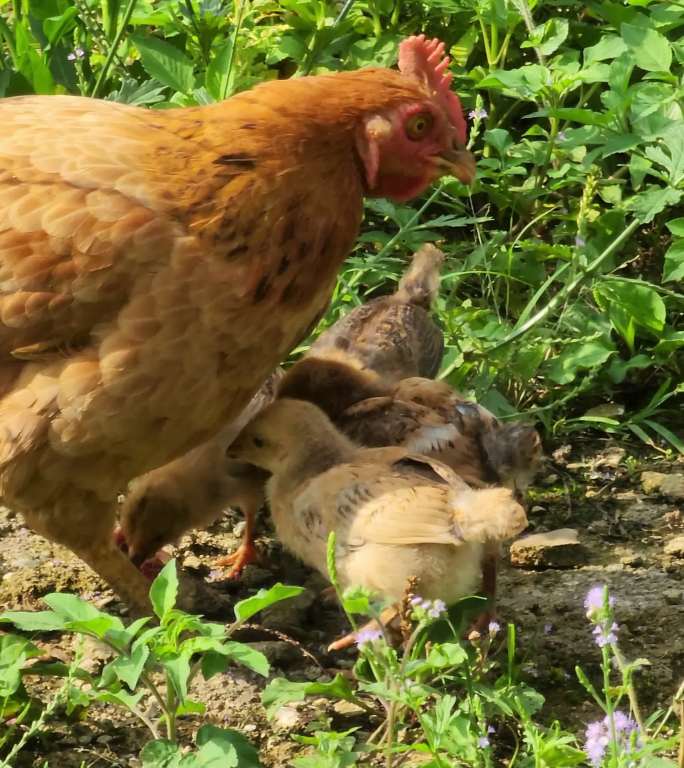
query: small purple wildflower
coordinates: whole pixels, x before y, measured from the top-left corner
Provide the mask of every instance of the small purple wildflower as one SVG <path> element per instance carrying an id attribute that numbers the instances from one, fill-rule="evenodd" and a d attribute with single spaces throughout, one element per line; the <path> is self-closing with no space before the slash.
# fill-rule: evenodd
<path id="1" fill-rule="evenodd" d="M 85 51 L 81 48 L 77 46 L 72 53 L 71 51 L 67 56 L 68 61 L 74 61 L 78 59 L 82 59 L 85 55 Z"/>
<path id="2" fill-rule="evenodd" d="M 428 610 L 428 616 L 435 619 L 439 618 L 442 614 L 446 612 L 446 604 L 440 599 L 436 599 Z"/>
<path id="3" fill-rule="evenodd" d="M 582 236 L 578 235 L 575 238 L 575 246 L 579 248 L 586 246 L 586 241 Z"/>
<path id="4" fill-rule="evenodd" d="M 357 633 L 355 640 L 357 647 L 361 648 L 378 640 L 383 637 L 382 631 L 378 629 L 364 629 Z"/>
<path id="5" fill-rule="evenodd" d="M 611 724 L 610 717 L 606 716 L 603 720 L 591 723 L 587 726 L 585 734 L 585 751 L 592 765 L 597 768 L 601 765 L 607 748 L 611 740 Z M 641 743 L 638 734 L 638 727 L 636 722 L 620 710 L 616 710 L 612 716 L 612 720 L 615 733 L 616 747 L 627 753 L 631 751 L 634 742 L 638 747 Z M 633 743 L 631 736 L 635 731 L 637 735 Z"/>
<path id="6" fill-rule="evenodd" d="M 596 585 L 590 589 L 585 598 L 584 602 L 584 606 L 587 612 L 587 616 L 591 619 L 595 613 L 603 611 L 604 607 L 604 593 L 606 588 L 605 585 Z M 615 598 L 609 595 L 608 600 L 609 609 L 615 606 Z"/>
<path id="7" fill-rule="evenodd" d="M 495 636 L 499 632 L 501 628 L 499 623 L 495 621 L 490 621 L 488 625 L 488 632 L 491 637 Z"/>
<path id="8" fill-rule="evenodd" d="M 414 606 L 418 606 L 422 604 L 424 602 L 423 598 L 417 595 L 416 595 L 411 598 L 410 603 L 410 604 Z"/>
<path id="9" fill-rule="evenodd" d="M 478 747 L 482 749 L 486 748 L 490 746 L 490 740 L 486 737 L 488 736 L 483 736 L 478 738 Z"/>
<path id="10" fill-rule="evenodd" d="M 485 109 L 480 107 L 470 111 L 468 114 L 468 118 L 475 120 L 480 120 L 484 119 L 488 117 L 488 113 Z"/>
<path id="11" fill-rule="evenodd" d="M 496 732 L 495 731 L 494 727 L 490 725 L 487 729 L 487 734 L 491 734 Z"/>
<path id="12" fill-rule="evenodd" d="M 619 628 L 617 624 L 613 623 L 609 628 L 605 625 L 600 624 L 594 627 L 593 633 L 595 637 L 595 641 L 598 646 L 602 648 L 608 645 L 617 643 L 617 632 Z"/>
<path id="13" fill-rule="evenodd" d="M 609 742 L 608 729 L 602 721 L 596 721 L 587 726 L 585 734 L 585 751 L 590 762 L 595 768 L 599 768 L 603 760 L 604 755 Z"/>
<path id="14" fill-rule="evenodd" d="M 556 135 L 556 139 L 558 142 L 562 142 L 567 140 L 567 136 L 565 132 L 563 131 L 559 131 Z"/>

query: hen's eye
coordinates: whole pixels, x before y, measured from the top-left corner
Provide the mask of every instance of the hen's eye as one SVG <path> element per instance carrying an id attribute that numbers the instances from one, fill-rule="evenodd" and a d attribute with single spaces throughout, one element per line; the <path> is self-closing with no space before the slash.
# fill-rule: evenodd
<path id="1" fill-rule="evenodd" d="M 253 439 L 253 443 L 255 447 L 259 448 L 263 448 L 265 444 L 265 442 L 262 438 L 258 437 L 254 437 Z"/>
<path id="2" fill-rule="evenodd" d="M 408 119 L 405 125 L 405 129 L 407 137 L 412 140 L 421 140 L 431 128 L 433 124 L 433 116 L 428 112 L 422 112 L 414 115 Z"/>

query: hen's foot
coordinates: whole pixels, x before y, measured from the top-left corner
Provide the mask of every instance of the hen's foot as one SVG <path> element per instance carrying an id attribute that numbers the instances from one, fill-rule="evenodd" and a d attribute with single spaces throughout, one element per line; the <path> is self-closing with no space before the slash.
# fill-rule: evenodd
<path id="1" fill-rule="evenodd" d="M 215 565 L 221 567 L 231 567 L 226 574 L 226 578 L 235 578 L 239 577 L 244 569 L 248 564 L 261 562 L 261 558 L 253 541 L 243 541 L 235 552 L 229 555 L 219 558 L 215 561 Z"/>

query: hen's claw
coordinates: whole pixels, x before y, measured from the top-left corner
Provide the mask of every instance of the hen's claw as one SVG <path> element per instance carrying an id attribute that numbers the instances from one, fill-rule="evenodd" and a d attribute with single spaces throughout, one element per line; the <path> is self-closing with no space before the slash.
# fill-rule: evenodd
<path id="1" fill-rule="evenodd" d="M 260 562 L 260 555 L 253 541 L 243 541 L 235 552 L 230 555 L 219 558 L 215 561 L 215 565 L 222 567 L 232 566 L 226 574 L 226 578 L 231 579 L 238 578 L 244 569 L 248 564 Z"/>

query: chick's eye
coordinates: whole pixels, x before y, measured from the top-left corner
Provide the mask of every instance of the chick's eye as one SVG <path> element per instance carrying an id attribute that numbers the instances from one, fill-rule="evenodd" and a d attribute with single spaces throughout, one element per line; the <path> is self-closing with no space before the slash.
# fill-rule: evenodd
<path id="1" fill-rule="evenodd" d="M 433 126 L 433 116 L 428 112 L 423 112 L 414 115 L 407 120 L 405 126 L 405 131 L 408 138 L 412 140 L 419 140 L 425 136 Z"/>
<path id="2" fill-rule="evenodd" d="M 258 437 L 254 437 L 253 439 L 253 443 L 256 448 L 263 448 L 265 444 L 265 442 L 262 438 Z"/>

